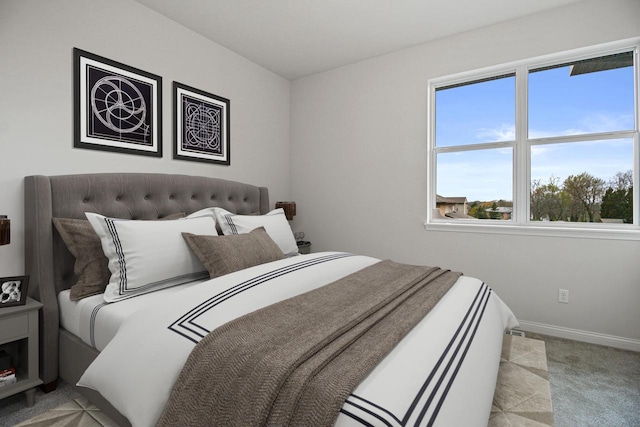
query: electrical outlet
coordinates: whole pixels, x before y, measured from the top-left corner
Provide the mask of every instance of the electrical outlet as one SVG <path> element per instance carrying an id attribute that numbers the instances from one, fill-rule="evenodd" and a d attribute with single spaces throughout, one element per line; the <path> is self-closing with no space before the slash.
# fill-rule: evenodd
<path id="1" fill-rule="evenodd" d="M 558 302 L 568 304 L 569 302 L 569 290 L 563 289 L 559 289 L 558 292 Z"/>

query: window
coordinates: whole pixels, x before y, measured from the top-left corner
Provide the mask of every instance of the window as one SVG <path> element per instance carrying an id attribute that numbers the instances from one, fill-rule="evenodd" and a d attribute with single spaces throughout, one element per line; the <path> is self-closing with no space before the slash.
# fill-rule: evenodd
<path id="1" fill-rule="evenodd" d="M 638 114 L 637 110 L 639 77 L 637 66 L 638 47 L 636 43 L 569 53 L 431 81 L 429 85 L 430 106 L 429 129 L 429 216 L 426 227 L 457 229 L 489 226 L 495 229 L 544 230 L 553 234 L 568 230 L 582 234 L 586 230 L 620 232 L 640 232 L 638 187 L 639 159 Z"/>

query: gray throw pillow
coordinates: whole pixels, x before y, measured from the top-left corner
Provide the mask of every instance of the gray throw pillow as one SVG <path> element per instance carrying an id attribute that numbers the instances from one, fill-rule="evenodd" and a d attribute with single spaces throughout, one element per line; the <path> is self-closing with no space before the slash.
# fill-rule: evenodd
<path id="1" fill-rule="evenodd" d="M 268 234 L 262 226 L 244 234 L 221 236 L 202 236 L 189 233 L 181 233 L 190 247 L 206 268 L 211 278 L 222 276 L 232 272 L 273 261 L 283 259 L 284 255 L 278 246 Z"/>
<path id="2" fill-rule="evenodd" d="M 88 220 L 63 218 L 53 218 L 53 222 L 61 237 L 70 252 L 75 257 L 74 272 L 78 280 L 70 289 L 70 300 L 76 301 L 89 296 L 103 293 L 111 277 L 111 273 L 108 267 L 108 260 L 104 255 L 100 239 L 90 224 Z M 185 213 L 178 213 L 159 219 L 163 220 L 171 220 L 185 217 Z"/>

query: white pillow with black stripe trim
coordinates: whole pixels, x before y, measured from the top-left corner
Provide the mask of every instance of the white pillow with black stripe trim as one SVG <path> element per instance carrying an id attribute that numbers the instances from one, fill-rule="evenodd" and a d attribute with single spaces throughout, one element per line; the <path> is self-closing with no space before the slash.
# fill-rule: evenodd
<path id="1" fill-rule="evenodd" d="M 109 259 L 110 280 L 104 292 L 104 301 L 113 302 L 199 279 L 208 278 L 208 273 L 206 269 L 182 237 L 183 232 L 201 235 L 218 235 L 216 228 L 215 218 L 209 216 L 168 221 L 138 221 L 110 218 L 94 213 L 84 213 L 100 238 L 104 254 Z"/>
<path id="2" fill-rule="evenodd" d="M 221 208 L 214 208 L 216 219 L 224 235 L 242 234 L 247 233 L 259 227 L 264 227 L 267 233 L 278 246 L 286 257 L 294 256 L 299 254 L 297 245 L 292 231 L 282 208 L 275 209 L 264 215 L 246 215 L 234 214 Z"/>

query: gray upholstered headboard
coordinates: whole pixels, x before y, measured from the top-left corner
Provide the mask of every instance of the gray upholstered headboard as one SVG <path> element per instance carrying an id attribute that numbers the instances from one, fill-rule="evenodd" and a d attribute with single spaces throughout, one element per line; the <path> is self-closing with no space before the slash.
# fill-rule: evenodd
<path id="1" fill-rule="evenodd" d="M 47 384 L 56 381 L 58 374 L 58 310 L 57 293 L 70 287 L 75 281 L 73 270 L 74 259 L 53 227 L 52 217 L 85 219 L 84 212 L 94 212 L 113 217 L 129 219 L 155 219 L 181 212 L 188 214 L 206 207 L 216 206 L 240 214 L 267 213 L 270 207 L 267 188 L 214 178 L 167 174 L 123 173 L 51 176 L 29 176 L 25 178 L 25 270 L 30 277 L 29 295 L 44 304 L 40 319 L 40 363 L 41 379 Z"/>

